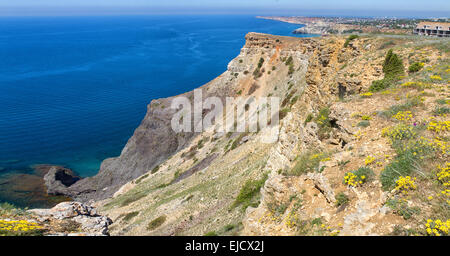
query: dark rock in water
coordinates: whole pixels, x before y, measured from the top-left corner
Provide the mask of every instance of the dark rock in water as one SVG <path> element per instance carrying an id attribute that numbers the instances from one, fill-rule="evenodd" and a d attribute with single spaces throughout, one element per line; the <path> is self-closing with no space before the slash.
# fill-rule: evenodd
<path id="1" fill-rule="evenodd" d="M 72 170 L 63 167 L 57 166 L 51 166 L 43 178 L 46 188 L 47 186 L 47 193 L 51 195 L 67 195 L 67 188 L 72 185 L 76 182 L 82 178 L 75 175 Z"/>

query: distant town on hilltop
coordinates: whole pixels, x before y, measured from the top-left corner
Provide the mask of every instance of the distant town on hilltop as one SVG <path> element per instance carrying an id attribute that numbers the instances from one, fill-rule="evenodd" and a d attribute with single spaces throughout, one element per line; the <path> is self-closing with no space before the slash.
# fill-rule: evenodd
<path id="1" fill-rule="evenodd" d="M 442 37 L 450 37 L 450 24 L 448 18 L 419 19 L 413 18 L 358 18 L 354 17 L 350 18 L 340 17 L 299 17 L 295 16 L 291 17 L 283 16 L 257 16 L 260 18 L 280 21 L 295 24 L 303 24 L 305 26 L 294 31 L 294 33 L 303 34 L 319 34 L 323 35 L 334 34 L 359 33 L 374 33 L 409 34 L 413 34 Z"/>

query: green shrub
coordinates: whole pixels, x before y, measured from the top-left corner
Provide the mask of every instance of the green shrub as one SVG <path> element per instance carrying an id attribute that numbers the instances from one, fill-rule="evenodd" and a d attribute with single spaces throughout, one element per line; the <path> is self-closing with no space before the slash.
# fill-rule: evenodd
<path id="1" fill-rule="evenodd" d="M 146 194 L 142 193 L 140 194 L 135 194 L 127 196 L 121 203 L 120 206 L 122 207 L 127 206 L 132 203 L 139 200 L 140 199 L 146 196 Z"/>
<path id="2" fill-rule="evenodd" d="M 257 206 L 255 200 L 259 194 L 261 188 L 265 183 L 269 175 L 265 174 L 261 179 L 257 180 L 249 180 L 244 184 L 239 193 L 232 206 L 232 208 L 242 204 L 244 211 L 247 207 L 252 206 Z"/>
<path id="3" fill-rule="evenodd" d="M 262 73 L 265 71 L 261 71 L 261 68 L 264 62 L 264 59 L 261 57 L 258 63 L 257 68 L 256 67 L 253 73 L 253 76 L 256 78 L 258 78 L 262 76 Z M 245 75 L 245 72 L 244 73 Z"/>
<path id="4" fill-rule="evenodd" d="M 258 68 L 261 68 L 264 62 L 264 59 L 261 57 L 259 60 L 258 64 Z"/>
<path id="5" fill-rule="evenodd" d="M 288 65 L 293 65 L 293 60 L 292 56 L 288 56 L 290 57 L 286 60 L 285 65 L 290 66 Z"/>
<path id="6" fill-rule="evenodd" d="M 350 35 L 346 40 L 344 44 L 345 49 L 349 44 L 349 43 L 355 39 L 356 39 L 360 36 L 356 35 Z"/>
<path id="7" fill-rule="evenodd" d="M 225 232 L 228 232 L 232 230 L 236 227 L 234 224 L 228 224 L 226 225 L 225 225 L 223 229 L 224 229 Z"/>
<path id="8" fill-rule="evenodd" d="M 441 98 L 443 99 L 438 99 L 437 98 L 436 103 L 440 105 L 444 105 L 447 104 L 447 99 Z"/>
<path id="9" fill-rule="evenodd" d="M 373 81 L 371 87 L 370 85 L 369 91 L 374 92 L 378 91 L 383 90 L 391 86 L 400 80 L 400 76 L 404 74 L 404 69 L 403 62 L 400 57 L 396 54 L 390 49 L 387 54 L 383 63 L 383 68 L 384 78 L 380 80 Z"/>
<path id="10" fill-rule="evenodd" d="M 212 231 L 205 233 L 204 236 L 218 236 L 218 235 L 215 231 Z"/>
<path id="11" fill-rule="evenodd" d="M 289 65 L 288 74 L 290 75 L 294 73 L 295 69 L 293 63 L 292 63 L 290 64 Z"/>
<path id="12" fill-rule="evenodd" d="M 369 91 L 372 92 L 377 92 L 383 90 L 392 86 L 395 82 L 394 80 L 387 78 L 383 78 L 385 79 L 378 80 L 374 80 L 369 88 Z"/>
<path id="13" fill-rule="evenodd" d="M 416 168 L 418 163 L 416 157 L 410 152 L 406 152 L 397 157 L 390 163 L 385 167 L 380 176 L 380 179 L 382 184 L 382 188 L 386 191 L 392 190 L 396 185 L 397 179 L 401 176 L 408 176 L 412 174 Z"/>
<path id="14" fill-rule="evenodd" d="M 410 219 L 414 214 L 420 214 L 421 210 L 417 207 L 409 207 L 407 202 L 402 200 L 393 199 L 389 199 L 386 203 L 387 206 L 391 208 L 394 212 L 395 213 L 401 216 L 406 220 Z"/>
<path id="15" fill-rule="evenodd" d="M 306 118 L 304 123 L 305 125 L 313 120 L 314 117 L 313 114 L 309 113 Z"/>
<path id="16" fill-rule="evenodd" d="M 149 176 L 149 174 L 146 174 L 142 176 L 135 181 L 135 184 L 138 184 L 143 180 Z"/>
<path id="17" fill-rule="evenodd" d="M 374 176 L 374 172 L 370 168 L 366 167 L 360 167 L 360 168 L 354 171 L 348 172 L 346 173 L 344 178 L 343 183 L 347 185 L 356 187 L 365 183 L 372 180 Z"/>
<path id="18" fill-rule="evenodd" d="M 147 230 L 153 230 L 161 226 L 166 220 L 166 217 L 167 216 L 163 215 L 159 217 L 150 222 L 147 227 Z"/>
<path id="19" fill-rule="evenodd" d="M 283 109 L 279 111 L 279 120 L 282 120 L 285 116 L 286 118 L 286 115 L 290 112 L 290 108 L 283 108 Z"/>
<path id="20" fill-rule="evenodd" d="M 423 67 L 424 66 L 423 63 L 417 62 L 412 64 L 411 64 L 408 69 L 409 74 L 410 73 L 414 73 L 420 71 Z"/>
<path id="21" fill-rule="evenodd" d="M 360 167 L 360 168 L 353 172 L 356 176 L 360 177 L 364 176 L 366 177 L 365 181 L 371 181 L 375 175 L 372 169 L 367 167 Z"/>
<path id="22" fill-rule="evenodd" d="M 14 205 L 7 202 L 3 202 L 5 203 L 0 203 L 0 215 L 13 214 L 17 214 L 18 210 L 19 211 L 21 210 L 19 209 L 15 206 Z"/>
<path id="23" fill-rule="evenodd" d="M 317 124 L 319 128 L 318 135 L 319 139 L 322 140 L 330 137 L 329 136 L 329 135 L 332 129 L 331 124 L 331 120 L 330 122 L 329 115 L 330 111 L 328 107 L 323 107 L 319 112 L 317 116 L 314 120 Z"/>
<path id="24" fill-rule="evenodd" d="M 299 97 L 297 94 L 296 96 L 295 96 L 291 99 L 290 104 L 292 105 L 296 103 L 298 101 Z"/>
<path id="25" fill-rule="evenodd" d="M 450 114 L 450 108 L 443 106 L 436 106 L 434 110 L 433 109 L 433 114 L 436 115 L 441 115 Z"/>
<path id="26" fill-rule="evenodd" d="M 319 153 L 314 151 L 308 151 L 296 157 L 296 162 L 293 168 L 287 171 L 284 171 L 283 175 L 290 176 L 299 176 L 306 173 L 311 172 L 320 172 L 319 167 L 320 163 L 323 159 L 327 158 L 327 154 L 323 153 Z"/>
<path id="27" fill-rule="evenodd" d="M 338 206 L 338 207 L 342 205 L 347 204 L 349 202 L 349 198 L 348 197 L 345 193 L 341 192 L 335 196 L 336 202 L 336 206 Z"/>
<path id="28" fill-rule="evenodd" d="M 370 126 L 370 122 L 366 120 L 364 120 L 360 122 L 356 125 L 359 127 L 361 127 L 365 128 L 369 126 Z"/>
<path id="29" fill-rule="evenodd" d="M 158 165 L 154 167 L 151 171 L 152 174 L 156 173 L 159 169 L 161 167 Z"/>
<path id="30" fill-rule="evenodd" d="M 140 213 L 136 211 L 135 212 L 131 212 L 125 215 L 123 219 L 123 221 L 129 222 L 127 221 L 129 221 L 135 217 Z"/>
<path id="31" fill-rule="evenodd" d="M 387 54 L 384 61 L 383 66 L 383 73 L 385 74 L 385 78 L 387 77 L 395 79 L 398 79 L 398 76 L 400 76 L 404 74 L 404 69 L 403 62 L 399 56 L 397 54 L 393 53 L 393 49 L 390 49 Z"/>

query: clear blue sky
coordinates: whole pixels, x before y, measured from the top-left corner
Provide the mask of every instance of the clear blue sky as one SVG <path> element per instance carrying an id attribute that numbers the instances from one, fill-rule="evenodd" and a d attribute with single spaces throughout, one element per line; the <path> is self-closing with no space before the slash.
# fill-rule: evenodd
<path id="1" fill-rule="evenodd" d="M 41 14 L 57 14 L 62 15 L 66 14 L 87 13 L 103 13 L 107 14 L 124 13 L 162 13 L 166 14 L 171 13 L 231 13 L 236 12 L 258 14 L 284 14 L 294 15 L 303 10 L 307 15 L 307 10 L 317 12 L 322 9 L 325 15 L 330 15 L 341 12 L 346 15 L 363 15 L 367 13 L 374 13 L 374 15 L 381 15 L 384 13 L 391 15 L 422 14 L 422 16 L 432 15 L 449 16 L 450 10 L 450 0 L 311 0 L 307 1 L 301 0 L 166 0 L 162 1 L 150 0 L 0 0 L 0 15 Z M 360 10 L 365 12 L 349 12 L 349 10 Z"/>

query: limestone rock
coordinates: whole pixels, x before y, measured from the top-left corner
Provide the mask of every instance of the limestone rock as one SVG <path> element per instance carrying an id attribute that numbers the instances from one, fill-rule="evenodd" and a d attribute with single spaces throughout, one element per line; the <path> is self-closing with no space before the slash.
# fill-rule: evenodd
<path id="1" fill-rule="evenodd" d="M 54 195 L 66 194 L 67 188 L 79 180 L 81 178 L 77 176 L 69 169 L 58 166 L 52 166 L 49 170 L 43 179 L 46 187 L 47 187 L 47 193 Z"/>
<path id="2" fill-rule="evenodd" d="M 81 225 L 81 229 L 85 235 L 109 235 L 108 226 L 112 224 L 112 220 L 105 216 L 99 215 L 94 207 L 77 202 L 63 202 L 50 209 L 36 209 L 28 210 L 29 213 L 36 216 L 37 219 L 42 222 L 50 222 L 54 220 L 64 220 L 73 221 Z"/>

